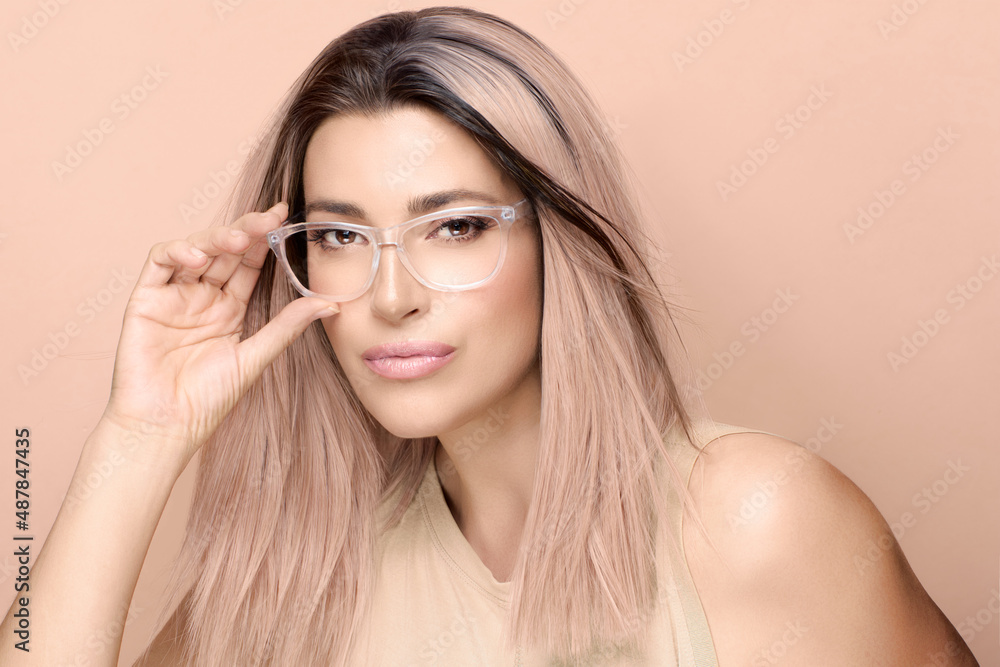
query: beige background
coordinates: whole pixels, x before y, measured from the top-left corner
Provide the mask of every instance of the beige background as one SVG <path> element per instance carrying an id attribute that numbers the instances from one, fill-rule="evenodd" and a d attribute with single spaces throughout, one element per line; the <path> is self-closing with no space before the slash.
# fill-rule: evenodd
<path id="1" fill-rule="evenodd" d="M 981 664 L 999 664 L 997 391 L 1000 280 L 988 263 L 998 257 L 998 4 L 994 2 L 686 0 L 668 2 L 554 1 L 469 3 L 513 20 L 553 47 L 578 73 L 604 107 L 634 167 L 693 323 L 685 328 L 705 400 L 717 420 L 765 429 L 811 445 L 857 482 L 891 523 L 913 517 L 898 535 L 910 563 L 935 601 L 966 633 Z M 218 187 L 291 82 L 329 40 L 357 22 L 381 11 L 416 8 L 421 3 L 240 0 L 149 2 L 18 0 L 4 3 L 4 220 L 0 224 L 3 313 L 2 445 L 14 449 L 14 426 L 31 427 L 31 530 L 38 546 L 55 518 L 83 442 L 106 402 L 115 345 L 128 292 L 150 244 L 207 226 L 221 198 Z M 142 573 L 122 656 L 129 665 L 146 639 L 184 521 L 193 465 L 176 487 Z M 13 534 L 13 452 L 0 481 L 8 545 Z M 4 605 L 13 597 L 14 559 L 0 555 L 0 588 Z M 80 143 L 97 145 L 68 174 L 53 167 Z M 904 337 L 917 344 L 915 357 L 893 367 L 888 354 L 902 354 Z M 848 234 L 862 206 L 878 218 Z M 718 187 L 735 171 L 745 175 L 724 198 Z M 37 375 L 21 378 L 36 352 Z M 946 472 L 952 463 L 970 468 L 959 477 Z"/>

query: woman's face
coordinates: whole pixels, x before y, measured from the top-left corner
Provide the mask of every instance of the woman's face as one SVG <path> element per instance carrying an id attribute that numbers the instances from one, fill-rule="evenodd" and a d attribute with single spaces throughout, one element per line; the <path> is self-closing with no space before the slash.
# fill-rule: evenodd
<path id="1" fill-rule="evenodd" d="M 494 279 L 479 287 L 459 292 L 438 291 L 419 283 L 400 262 L 394 246 L 385 245 L 373 285 L 360 297 L 340 304 L 341 312 L 323 320 L 323 325 L 338 360 L 362 403 L 388 431 L 402 437 L 428 437 L 455 431 L 488 413 L 503 415 L 508 404 L 539 394 L 538 352 L 542 304 L 542 274 L 539 236 L 533 218 L 520 216 L 509 230 L 505 261 Z M 470 135 L 437 113 L 418 107 L 404 107 L 374 118 L 351 115 L 331 116 L 318 127 L 309 143 L 304 162 L 304 190 L 306 205 L 321 201 L 352 204 L 362 215 L 337 215 L 340 220 L 376 227 L 390 227 L 417 217 L 410 209 L 411 201 L 457 190 L 467 191 L 442 200 L 430 212 L 463 206 L 515 204 L 524 195 L 491 161 Z M 383 343 L 433 341 L 455 348 L 447 363 L 416 378 L 385 377 L 364 360 L 366 351 Z M 331 214 L 313 211 L 307 221 L 327 220 Z"/>

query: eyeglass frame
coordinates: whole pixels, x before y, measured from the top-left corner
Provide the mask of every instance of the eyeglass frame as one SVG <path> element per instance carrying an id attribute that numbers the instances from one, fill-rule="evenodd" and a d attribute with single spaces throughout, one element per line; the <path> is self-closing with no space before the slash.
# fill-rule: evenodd
<path id="1" fill-rule="evenodd" d="M 525 198 L 511 205 L 482 205 L 459 207 L 428 213 L 388 228 L 375 227 L 331 220 L 286 224 L 267 233 L 267 242 L 295 289 L 304 296 L 324 298 L 330 300 L 334 297 L 314 292 L 303 285 L 291 266 L 286 253 L 284 239 L 300 231 L 319 228 L 335 223 L 341 229 L 358 233 L 374 243 L 372 264 L 368 278 L 362 287 L 345 297 L 336 297 L 337 302 L 350 301 L 366 293 L 373 283 L 379 268 L 383 245 L 393 245 L 402 264 L 419 283 L 431 289 L 453 292 L 469 290 L 484 285 L 495 277 L 503 266 L 510 227 L 530 209 L 529 199 Z M 490 274 L 481 280 L 465 285 L 442 285 L 425 279 L 413 266 L 400 242 L 404 233 L 411 228 L 434 219 L 462 215 L 478 214 L 493 218 L 500 227 L 500 253 L 496 266 Z"/>

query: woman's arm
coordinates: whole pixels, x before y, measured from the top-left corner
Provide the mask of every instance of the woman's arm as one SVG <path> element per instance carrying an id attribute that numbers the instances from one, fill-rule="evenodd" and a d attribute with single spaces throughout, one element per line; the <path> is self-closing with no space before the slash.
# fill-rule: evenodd
<path id="1" fill-rule="evenodd" d="M 64 665 L 116 666 L 122 632 L 136 581 L 156 526 L 177 477 L 264 368 L 314 320 L 337 312 L 337 306 L 319 299 L 300 298 L 293 301 L 255 334 L 241 341 L 245 310 L 268 252 L 264 234 L 279 225 L 288 213 L 283 203 L 265 213 L 248 213 L 230 226 L 202 230 L 185 239 L 158 244 L 151 250 L 127 305 L 115 361 L 111 395 L 103 417 L 85 444 L 71 486 L 86 486 L 88 495 L 69 493 L 29 575 L 30 589 L 17 595 L 29 599 L 25 606 L 17 598 L 0 627 L 0 665 Z M 20 622 L 17 611 L 27 605 L 30 614 L 28 651 L 18 650 L 13 639 Z"/>
<path id="2" fill-rule="evenodd" d="M 0 665 L 116 665 L 122 632 L 138 576 L 154 531 L 174 483 L 183 468 L 183 460 L 149 454 L 176 449 L 148 434 L 141 447 L 136 445 L 138 432 L 103 419 L 84 445 L 70 488 L 89 488 L 90 494 L 69 494 L 29 574 L 28 589 L 16 595 L 28 598 L 29 621 L 28 634 L 17 637 L 19 619 L 12 615 L 19 607 L 16 600 L 0 628 Z M 15 647 L 24 638 L 27 652 Z"/>
<path id="3" fill-rule="evenodd" d="M 715 640 L 720 666 L 778 664 L 784 667 L 840 665 L 971 667 L 978 664 L 965 642 L 923 588 L 906 560 L 889 526 L 867 496 L 833 465 L 791 441 L 762 434 L 729 434 L 709 444 L 696 463 L 690 486 L 716 554 L 692 521 L 683 525 L 689 563 Z"/>

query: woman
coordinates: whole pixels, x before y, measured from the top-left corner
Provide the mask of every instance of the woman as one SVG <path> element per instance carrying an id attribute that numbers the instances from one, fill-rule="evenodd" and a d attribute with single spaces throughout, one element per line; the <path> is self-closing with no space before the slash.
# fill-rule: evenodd
<path id="1" fill-rule="evenodd" d="M 532 37 L 499 18 L 460 8 L 433 8 L 373 18 L 332 42 L 295 84 L 235 191 L 227 224 L 153 247 L 127 307 L 108 410 L 85 445 L 77 476 L 110 460 L 115 470 L 89 498 L 63 508 L 32 571 L 32 653 L 2 645 L 2 662 L 115 664 L 120 640 L 100 633 L 125 613 L 151 535 L 175 480 L 198 448 L 205 446 L 175 593 L 183 599 L 140 664 L 436 664 L 863 665 L 976 664 L 964 643 L 917 581 L 882 518 L 862 493 L 827 463 L 786 439 L 689 417 L 669 370 L 670 312 L 648 267 L 650 255 L 621 158 L 594 105 L 564 66 Z M 776 488 L 765 510 L 735 526 L 727 518 L 761 479 Z M 855 558 L 872 540 L 886 547 L 859 572 Z M 6 637 L 19 626 L 13 607 L 2 627 Z"/>

